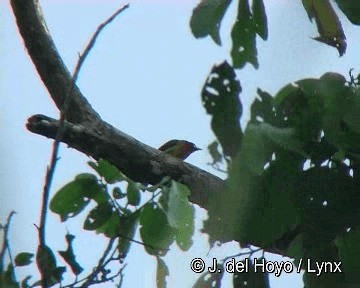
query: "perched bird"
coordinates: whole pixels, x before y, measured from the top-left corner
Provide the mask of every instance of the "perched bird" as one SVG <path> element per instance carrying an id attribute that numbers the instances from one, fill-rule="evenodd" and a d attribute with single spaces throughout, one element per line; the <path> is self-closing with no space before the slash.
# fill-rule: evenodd
<path id="1" fill-rule="evenodd" d="M 184 160 L 191 154 L 196 151 L 200 150 L 202 150 L 195 145 L 195 144 L 185 140 L 170 140 L 164 144 L 160 147 L 157 149 L 159 150 L 169 154 L 177 158 Z"/>

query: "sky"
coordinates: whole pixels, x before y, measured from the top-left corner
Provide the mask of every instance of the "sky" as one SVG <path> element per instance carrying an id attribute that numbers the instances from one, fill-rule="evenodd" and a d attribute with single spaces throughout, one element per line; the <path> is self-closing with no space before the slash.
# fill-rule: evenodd
<path id="1" fill-rule="evenodd" d="M 103 31 L 87 59 L 79 77 L 78 85 L 91 104 L 104 120 L 148 145 L 157 147 L 170 139 L 187 139 L 203 149 L 215 138 L 210 128 L 210 120 L 201 105 L 200 92 L 208 73 L 213 65 L 230 59 L 230 29 L 235 16 L 236 5 L 231 5 L 224 21 L 221 31 L 223 46 L 217 46 L 208 38 L 197 40 L 190 33 L 189 22 L 192 11 L 198 1 L 193 0 L 179 1 L 143 1 L 130 1 L 130 7 Z M 2 140 L 0 144 L 0 220 L 2 224 L 11 210 L 17 211 L 10 233 L 13 254 L 23 251 L 34 251 L 37 244 L 36 231 L 34 223 L 38 223 L 44 174 L 49 160 L 52 142 L 48 139 L 31 133 L 25 129 L 26 118 L 39 113 L 56 118 L 59 114 L 36 73 L 19 36 L 8 1 L 0 0 L 0 136 Z M 237 73 L 244 92 L 240 96 L 245 109 L 241 124 L 245 127 L 249 114 L 249 107 L 255 96 L 257 87 L 274 95 L 285 84 L 307 77 L 318 77 L 329 71 L 347 74 L 350 68 L 359 67 L 360 59 L 356 45 L 360 40 L 360 31 L 342 16 L 342 24 L 348 40 L 348 51 L 341 59 L 335 49 L 310 39 L 316 35 L 316 25 L 309 21 L 300 1 L 284 0 L 265 0 L 269 26 L 269 41 L 257 40 L 260 69 L 248 65 Z M 126 2 L 116 1 L 48 1 L 41 1 L 47 25 L 62 57 L 71 72 L 81 52 L 99 24 Z M 190 287 L 199 276 L 189 270 L 191 258 L 202 257 L 210 264 L 213 257 L 220 259 L 238 252 L 238 247 L 234 242 L 209 251 L 206 235 L 200 233 L 202 220 L 206 218 L 206 211 L 196 207 L 196 234 L 193 247 L 185 253 L 174 246 L 165 258 L 170 270 L 169 287 Z M 155 287 L 155 259 L 144 252 L 143 247 L 133 244 L 125 273 L 124 287 Z M 52 195 L 78 173 L 90 171 L 86 164 L 89 158 L 63 145 L 52 190 Z M 101 236 L 95 236 L 90 232 L 84 232 L 76 238 L 75 248 L 79 255 L 78 261 L 86 267 L 91 267 L 104 246 Z M 65 250 L 64 236 L 67 231 L 74 232 L 82 226 L 81 221 L 76 219 L 61 224 L 56 214 L 49 217 L 49 233 L 53 250 Z M 301 273 L 271 278 L 272 287 L 302 287 Z M 205 149 L 190 156 L 187 161 L 212 173 L 217 173 L 207 164 L 211 159 Z M 24 268 L 18 272 L 20 277 L 26 275 L 29 271 Z M 225 280 L 229 283 L 230 275 L 226 275 Z"/>

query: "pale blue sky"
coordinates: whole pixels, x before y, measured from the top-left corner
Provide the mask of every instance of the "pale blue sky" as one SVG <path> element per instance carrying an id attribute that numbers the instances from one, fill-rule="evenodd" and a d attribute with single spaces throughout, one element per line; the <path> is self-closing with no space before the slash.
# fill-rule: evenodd
<path id="1" fill-rule="evenodd" d="M 218 47 L 209 39 L 196 40 L 190 33 L 189 20 L 192 10 L 198 1 L 146 1 L 131 1 L 131 7 L 105 29 L 85 63 L 78 82 L 83 93 L 103 118 L 121 130 L 146 143 L 155 147 L 172 138 L 187 139 L 204 148 L 215 138 L 210 129 L 210 120 L 201 105 L 200 96 L 201 88 L 212 65 L 229 58 L 230 41 L 229 32 L 235 13 L 235 6 L 231 5 L 221 31 L 224 47 Z M 0 94 L 0 138 L 1 167 L 0 174 L 0 219 L 2 223 L 10 210 L 18 211 L 11 232 L 13 254 L 22 251 L 34 251 L 37 241 L 34 223 L 38 222 L 41 193 L 45 169 L 50 155 L 51 141 L 28 132 L 24 127 L 28 116 L 39 113 L 55 117 L 59 116 L 34 69 L 19 37 L 8 2 L 0 0 L 0 59 L 1 63 Z M 348 50 L 344 57 L 339 58 L 336 50 L 309 39 L 316 35 L 316 26 L 309 22 L 300 1 L 286 0 L 265 0 L 269 23 L 269 38 L 267 42 L 258 41 L 259 71 L 250 66 L 237 72 L 243 88 L 241 96 L 246 121 L 249 107 L 258 87 L 273 94 L 287 83 L 306 77 L 318 77 L 329 70 L 347 74 L 349 69 L 360 65 L 357 43 L 360 43 L 360 31 L 343 17 L 343 26 L 348 39 Z M 49 1 L 41 1 L 48 26 L 61 55 L 71 71 L 81 51 L 99 24 L 126 2 L 116 1 Z M 186 254 L 173 247 L 166 258 L 170 270 L 169 287 L 190 287 L 199 276 L 190 271 L 189 264 L 193 257 L 206 257 L 209 264 L 212 257 L 222 258 L 236 252 L 237 245 L 231 245 L 211 251 L 209 256 L 206 236 L 197 232 L 193 246 Z M 142 247 L 134 244 L 128 258 L 124 287 L 155 287 L 155 259 L 145 254 Z M 63 146 L 61 150 L 59 163 L 53 187 L 53 193 L 77 174 L 88 169 L 86 163 L 87 157 Z M 85 232 L 76 239 L 75 247 L 79 252 L 79 263 L 92 266 L 102 249 L 101 242 L 91 233 Z M 69 230 L 74 233 L 82 223 L 76 219 L 60 225 L 56 215 L 49 217 L 49 234 L 62 240 L 50 242 L 55 251 L 64 249 L 63 235 Z M 301 276 L 296 274 L 272 279 L 273 287 L 302 287 Z M 206 163 L 211 160 L 204 150 L 189 157 L 189 162 L 209 171 L 214 172 Z M 201 228 L 201 221 L 205 216 L 205 212 L 197 208 L 197 231 Z"/>

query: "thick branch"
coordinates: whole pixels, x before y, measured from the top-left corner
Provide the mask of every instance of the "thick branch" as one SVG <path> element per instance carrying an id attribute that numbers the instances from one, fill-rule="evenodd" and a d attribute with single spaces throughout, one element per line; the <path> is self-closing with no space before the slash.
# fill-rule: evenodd
<path id="1" fill-rule="evenodd" d="M 19 31 L 24 41 L 25 45 L 38 73 L 57 107 L 61 110 L 67 93 L 72 83 L 72 77 L 60 56 L 51 37 L 48 29 L 46 26 L 38 0 L 31 0 L 27 1 L 19 0 L 11 0 L 11 3 Z M 72 89 L 71 102 L 67 114 L 67 119 L 74 123 L 78 123 L 91 122 L 94 118 L 99 117 L 79 90 L 77 86 Z"/>
<path id="2" fill-rule="evenodd" d="M 96 159 L 102 158 L 112 163 L 128 176 L 136 181 L 150 183 L 154 184 L 160 181 L 164 176 L 168 176 L 188 186 L 192 192 L 190 200 L 201 207 L 207 208 L 208 193 L 219 193 L 223 188 L 224 184 L 223 180 L 207 172 L 142 143 L 109 125 L 103 122 L 96 126 L 84 126 L 80 124 L 73 124 L 67 121 L 65 124 L 65 130 L 62 141 L 71 147 L 88 155 Z M 59 123 L 59 121 L 43 115 L 36 115 L 28 118 L 27 128 L 32 132 L 51 138 L 55 138 Z"/>

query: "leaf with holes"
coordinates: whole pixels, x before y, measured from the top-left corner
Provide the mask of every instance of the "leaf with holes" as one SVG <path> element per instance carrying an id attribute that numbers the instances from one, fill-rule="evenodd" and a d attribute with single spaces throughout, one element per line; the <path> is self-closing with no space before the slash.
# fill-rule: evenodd
<path id="1" fill-rule="evenodd" d="M 237 18 L 235 23 L 231 32 L 232 44 L 231 55 L 233 63 L 234 68 L 243 68 L 246 63 L 250 63 L 257 69 L 259 66 L 257 56 L 256 39 L 256 35 L 255 26 L 253 22 L 252 16 L 249 5 L 248 0 L 239 1 L 238 12 Z"/>
<path id="2" fill-rule="evenodd" d="M 207 112 L 212 116 L 211 127 L 222 146 L 223 151 L 226 156 L 234 157 L 240 148 L 242 133 L 239 120 L 242 114 L 242 106 L 239 98 L 239 94 L 241 91 L 241 87 L 233 68 L 225 61 L 221 64 L 213 67 L 202 90 L 202 99 L 203 105 Z"/>
<path id="3" fill-rule="evenodd" d="M 103 187 L 99 184 L 96 176 L 92 174 L 85 173 L 76 176 L 74 181 L 71 182 L 62 187 L 55 195 L 52 199 L 50 203 L 50 210 L 55 213 L 59 215 L 62 221 L 66 221 L 68 218 L 73 217 L 80 213 L 89 203 L 92 198 L 99 203 L 106 201 L 106 198 Z"/>

